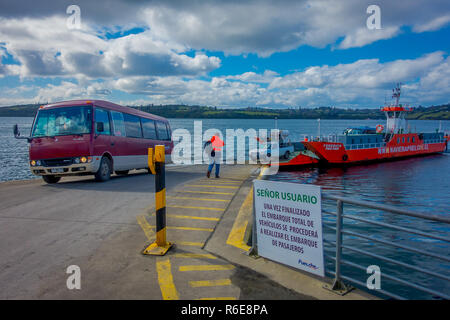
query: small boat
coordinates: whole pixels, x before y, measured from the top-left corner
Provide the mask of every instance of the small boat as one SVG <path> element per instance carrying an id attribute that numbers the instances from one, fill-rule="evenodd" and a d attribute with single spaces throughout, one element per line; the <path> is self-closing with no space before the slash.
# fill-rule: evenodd
<path id="1" fill-rule="evenodd" d="M 279 155 L 279 159 L 278 166 L 281 167 L 303 166 L 314 165 L 319 162 L 319 158 L 313 153 L 305 148 L 301 142 L 291 142 L 289 138 L 289 131 L 285 130 L 280 130 L 278 151 Z M 274 164 L 269 162 L 268 156 L 271 157 L 272 143 L 262 141 L 257 137 L 258 142 L 262 145 L 266 144 L 268 145 L 264 148 L 252 150 L 249 153 L 250 157 L 255 161 L 259 160 L 263 160 L 264 163 L 269 163 L 270 166 Z"/>

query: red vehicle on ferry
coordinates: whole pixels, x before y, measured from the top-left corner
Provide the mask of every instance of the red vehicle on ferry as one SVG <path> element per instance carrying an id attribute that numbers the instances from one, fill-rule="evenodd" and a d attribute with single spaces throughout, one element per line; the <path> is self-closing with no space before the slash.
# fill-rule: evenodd
<path id="1" fill-rule="evenodd" d="M 439 153 L 444 152 L 447 146 L 448 137 L 444 137 L 444 132 L 426 133 L 420 133 L 410 132 L 405 117 L 406 113 L 412 110 L 399 104 L 401 90 L 399 84 L 393 91 L 393 98 L 395 98 L 395 104 L 380 109 L 385 113 L 387 118 L 386 127 L 379 125 L 375 128 L 364 127 L 356 128 L 349 128 L 344 131 L 342 135 L 335 136 L 333 141 L 324 141 L 319 138 L 312 141 L 304 141 L 303 143 L 307 149 L 311 151 L 319 157 L 321 162 L 332 164 L 343 164 L 385 160 L 389 159 Z"/>
<path id="2" fill-rule="evenodd" d="M 15 138 L 27 139 L 30 143 L 29 151 L 30 169 L 34 175 L 40 176 L 48 183 L 57 183 L 63 176 L 76 175 L 94 175 L 97 181 L 108 181 L 113 172 L 120 175 L 126 175 L 131 169 L 148 169 L 148 148 L 158 145 L 165 145 L 166 158 L 170 158 L 173 145 L 170 126 L 167 119 L 131 108 L 100 100 L 76 100 L 51 104 L 40 107 L 35 117 L 29 137 L 21 137 L 17 125 L 13 126 Z"/>

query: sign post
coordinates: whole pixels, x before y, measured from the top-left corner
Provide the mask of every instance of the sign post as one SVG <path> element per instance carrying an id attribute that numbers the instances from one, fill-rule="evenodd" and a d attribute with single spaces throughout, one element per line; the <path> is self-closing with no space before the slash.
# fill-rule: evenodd
<path id="1" fill-rule="evenodd" d="M 315 185 L 291 183 L 262 180 L 254 180 L 254 199 L 256 232 L 258 251 L 259 255 L 267 258 L 319 276 L 324 276 L 323 242 L 322 236 L 321 191 L 320 187 Z"/>

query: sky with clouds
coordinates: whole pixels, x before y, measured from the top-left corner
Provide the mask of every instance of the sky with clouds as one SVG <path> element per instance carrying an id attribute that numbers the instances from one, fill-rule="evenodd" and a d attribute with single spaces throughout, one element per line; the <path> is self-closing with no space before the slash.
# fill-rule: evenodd
<path id="1" fill-rule="evenodd" d="M 367 1 L 363 0 L 257 1 L 175 0 L 154 1 L 126 0 L 64 0 L 16 1 L 0 0 L 0 106 L 28 103 L 42 103 L 81 98 L 102 99 L 128 105 L 176 103 L 228 107 L 306 107 L 329 106 L 360 108 L 381 106 L 396 82 L 403 82 L 403 102 L 413 105 L 436 105 L 450 102 L 450 0 Z M 366 21 L 373 14 L 366 9 L 374 4 L 380 7 L 381 29 L 369 29 Z M 68 22 L 75 22 L 73 10 L 67 14 L 67 8 L 74 4 L 80 7 L 80 29 L 68 28 Z"/>

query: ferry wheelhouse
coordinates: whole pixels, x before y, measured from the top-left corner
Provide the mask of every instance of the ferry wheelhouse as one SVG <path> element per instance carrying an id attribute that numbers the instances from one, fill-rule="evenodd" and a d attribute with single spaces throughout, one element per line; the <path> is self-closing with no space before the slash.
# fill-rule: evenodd
<path id="1" fill-rule="evenodd" d="M 385 114 L 387 119 L 386 126 L 379 125 L 375 128 L 364 127 L 356 128 L 349 128 L 344 130 L 343 134 L 335 136 L 331 139 L 316 138 L 311 141 L 304 141 L 303 143 L 307 149 L 311 151 L 319 157 L 321 162 L 333 164 L 342 164 L 384 160 L 396 158 L 415 156 L 445 152 L 447 144 L 447 140 L 443 132 L 427 133 L 420 133 L 412 132 L 405 118 L 406 114 L 412 110 L 399 104 L 400 94 L 400 86 L 398 85 L 393 91 L 393 97 L 396 102 L 392 105 L 386 106 L 381 109 Z"/>

